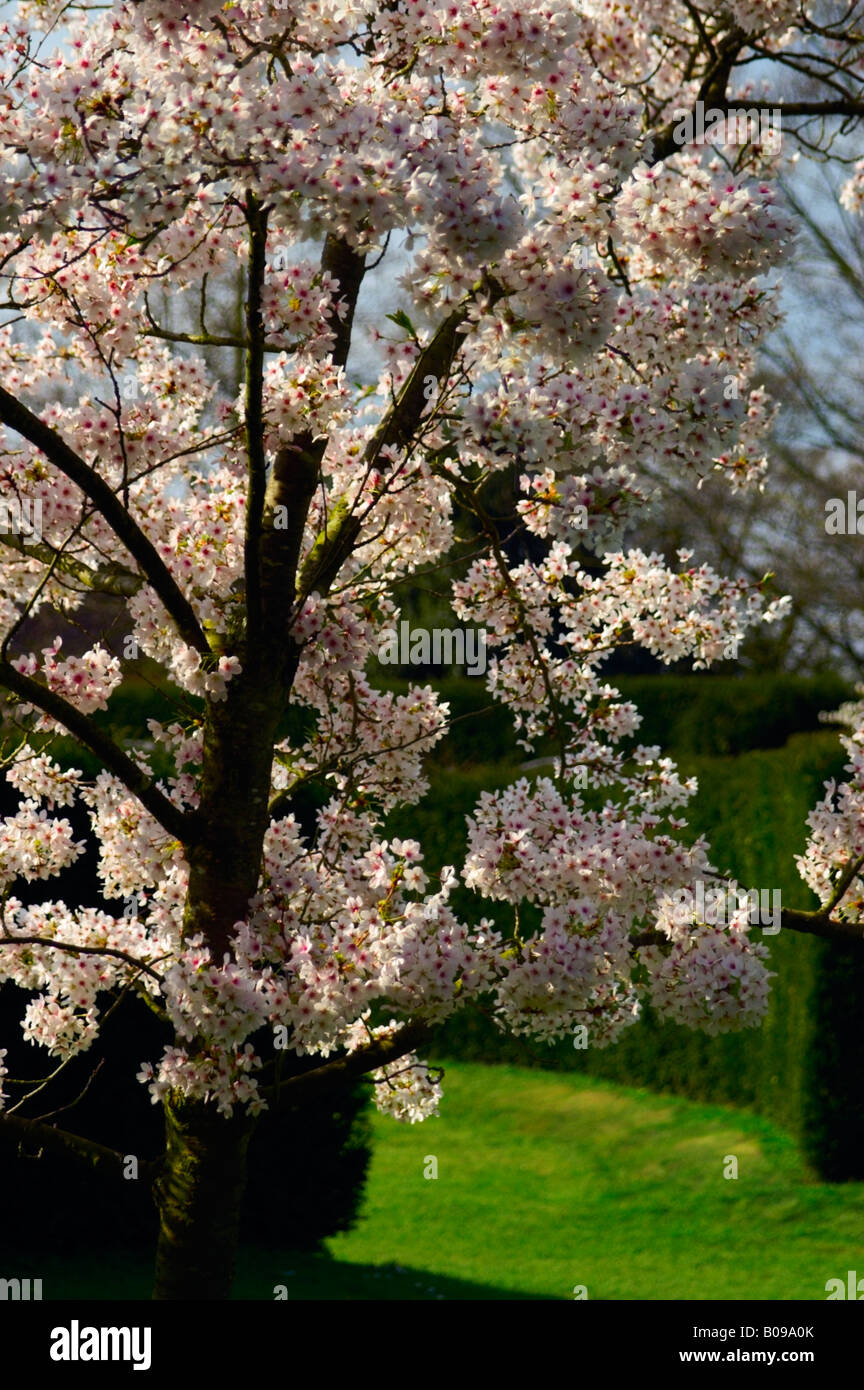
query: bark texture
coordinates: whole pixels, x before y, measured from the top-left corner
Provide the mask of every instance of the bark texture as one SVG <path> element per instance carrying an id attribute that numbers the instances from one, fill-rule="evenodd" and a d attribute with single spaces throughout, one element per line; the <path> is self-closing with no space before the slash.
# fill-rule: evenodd
<path id="1" fill-rule="evenodd" d="M 164 1167 L 154 1186 L 160 1219 L 153 1299 L 159 1301 L 217 1301 L 230 1299 L 236 1261 L 241 1203 L 246 1181 L 247 1149 L 253 1125 L 244 1114 L 227 1119 L 212 1106 L 175 1097 L 165 1102 L 166 1147 Z"/>

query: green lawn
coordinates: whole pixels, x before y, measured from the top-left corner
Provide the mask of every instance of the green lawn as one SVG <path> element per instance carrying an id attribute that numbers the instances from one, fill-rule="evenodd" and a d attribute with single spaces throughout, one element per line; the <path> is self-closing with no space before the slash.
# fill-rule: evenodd
<path id="1" fill-rule="evenodd" d="M 825 1281 L 864 1267 L 864 1184 L 818 1184 L 806 1170 L 791 1139 L 759 1117 L 557 1073 L 450 1063 L 440 1118 L 410 1127 L 379 1118 L 365 1220 L 355 1232 L 328 1241 L 331 1259 L 273 1262 L 274 1282 L 286 1284 L 289 1297 L 389 1298 L 572 1298 L 574 1285 L 586 1285 L 589 1299 L 825 1299 Z M 250 1297 L 261 1271 L 249 1262 L 241 1296 Z M 726 1155 L 738 1157 L 738 1180 L 722 1177 Z M 424 1179 L 424 1159 L 437 1156 L 438 1179 Z"/>
<path id="2" fill-rule="evenodd" d="M 812 1180 L 791 1139 L 766 1120 L 738 1111 L 618 1087 L 574 1074 L 448 1063 L 441 1117 L 412 1127 L 375 1117 L 376 1142 L 365 1216 L 357 1231 L 329 1240 L 327 1256 L 298 1256 L 246 1249 L 241 1259 L 236 1298 L 273 1299 L 276 1285 L 284 1285 L 289 1299 L 572 1299 L 574 1285 L 584 1285 L 593 1300 L 710 1299 L 823 1300 L 826 1281 L 864 1267 L 864 1184 L 829 1185 Z M 100 1262 L 88 1257 L 69 1265 L 39 1260 L 45 1298 L 147 1298 L 150 1272 L 137 1261 Z M 722 1177 L 727 1155 L 738 1157 L 738 1180 Z M 438 1179 L 424 1179 L 425 1160 L 433 1154 L 438 1160 Z"/>

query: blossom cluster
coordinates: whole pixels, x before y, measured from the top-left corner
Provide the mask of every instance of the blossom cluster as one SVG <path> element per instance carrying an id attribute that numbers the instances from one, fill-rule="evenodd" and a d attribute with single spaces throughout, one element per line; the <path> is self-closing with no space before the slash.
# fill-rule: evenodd
<path id="1" fill-rule="evenodd" d="M 832 903 L 834 914 L 844 920 L 857 923 L 864 922 L 864 879 L 860 870 L 864 854 L 864 687 L 859 687 L 857 693 L 862 698 L 845 703 L 831 718 L 847 730 L 841 736 L 841 742 L 850 758 L 845 765 L 846 779 L 839 783 L 833 778 L 826 785 L 825 795 L 808 816 L 809 836 L 804 854 L 796 857 L 800 874 L 824 907 Z M 840 881 L 848 876 L 847 886 L 839 897 Z"/>
<path id="2" fill-rule="evenodd" d="M 58 637 L 42 653 L 44 659 L 41 665 L 33 654 L 16 658 L 13 664 L 18 671 L 31 678 L 40 672 L 49 690 L 63 697 L 83 713 L 107 708 L 110 695 L 120 684 L 122 677 L 120 663 L 114 655 L 98 644 L 80 657 L 69 657 L 60 661 L 56 659 L 63 640 Z"/>

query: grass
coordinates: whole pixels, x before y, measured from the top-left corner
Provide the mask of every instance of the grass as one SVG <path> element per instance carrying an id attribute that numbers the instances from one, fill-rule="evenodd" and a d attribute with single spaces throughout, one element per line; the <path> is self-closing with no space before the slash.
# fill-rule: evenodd
<path id="1" fill-rule="evenodd" d="M 269 1256 L 273 1285 L 284 1284 L 289 1298 L 511 1298 L 571 1299 L 575 1285 L 585 1285 L 591 1300 L 712 1299 L 824 1300 L 827 1280 L 864 1267 L 864 1185 L 818 1183 L 807 1171 L 791 1138 L 760 1117 L 610 1085 L 573 1075 L 466 1064 L 449 1064 L 441 1118 L 408 1128 L 379 1117 L 365 1218 L 356 1231 L 329 1240 L 327 1256 L 283 1261 Z M 264 1272 L 256 1260 L 246 1264 L 240 1297 L 262 1297 L 252 1287 Z M 728 1155 L 738 1158 L 738 1179 L 723 1178 Z M 438 1157 L 438 1178 L 423 1178 L 428 1155 Z"/>

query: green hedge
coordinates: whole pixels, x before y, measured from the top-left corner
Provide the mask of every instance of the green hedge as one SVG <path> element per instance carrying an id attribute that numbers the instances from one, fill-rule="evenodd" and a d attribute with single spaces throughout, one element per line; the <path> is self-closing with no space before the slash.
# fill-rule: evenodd
<path id="1" fill-rule="evenodd" d="M 360 1216 L 372 1152 L 371 1103 L 367 1085 L 348 1081 L 335 1088 L 328 1096 L 274 1113 L 263 1111 L 249 1148 L 248 1183 L 242 1213 L 241 1236 L 251 1244 L 285 1250 L 318 1250 L 326 1237 L 352 1229 Z M 310 1065 L 320 1065 L 320 1058 L 308 1059 Z"/>
<path id="2" fill-rule="evenodd" d="M 647 745 L 658 744 L 673 755 L 696 754 L 727 756 L 758 748 L 779 748 L 797 733 L 817 731 L 821 727 L 820 712 L 836 708 L 853 694 L 849 685 L 829 673 L 815 677 L 746 675 L 728 676 L 700 673 L 681 675 L 665 674 L 646 676 L 609 676 L 609 682 L 636 705 L 643 719 L 636 740 Z M 482 679 L 454 676 L 438 679 L 419 672 L 410 677 L 416 683 L 432 683 L 449 705 L 452 725 L 446 739 L 436 751 L 435 762 L 441 767 L 518 761 L 529 756 L 518 747 L 509 710 L 490 696 Z M 383 687 L 403 691 L 408 687 L 408 676 L 396 676 L 387 668 L 373 674 L 373 681 Z M 539 745 L 532 757 L 551 753 L 552 745 Z"/>
<path id="3" fill-rule="evenodd" d="M 810 1009 L 810 1042 L 803 1059 L 803 1107 L 801 1133 L 805 1155 L 826 1181 L 864 1180 L 864 1030 L 861 1025 L 864 1014 L 864 945 L 817 942 L 817 958 Z"/>
<path id="4" fill-rule="evenodd" d="M 679 756 L 686 754 L 729 756 L 760 748 L 780 748 L 795 734 L 820 729 L 820 711 L 835 709 L 853 694 L 849 685 L 830 673 L 812 677 L 799 677 L 786 674 L 725 676 L 699 673 L 692 675 L 670 675 L 611 678 L 625 696 L 636 704 L 644 720 L 637 736 L 645 744 L 657 744 Z"/>

